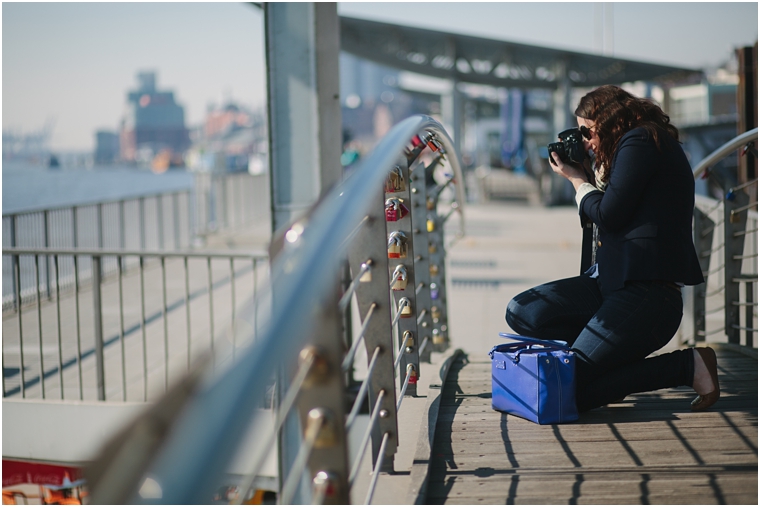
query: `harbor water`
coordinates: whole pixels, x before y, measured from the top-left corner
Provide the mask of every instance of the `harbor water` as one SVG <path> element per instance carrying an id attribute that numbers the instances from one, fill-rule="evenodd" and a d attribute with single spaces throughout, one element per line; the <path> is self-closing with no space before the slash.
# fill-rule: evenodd
<path id="1" fill-rule="evenodd" d="M 170 170 L 159 175 L 148 170 L 125 166 L 94 167 L 90 169 L 80 168 L 51 168 L 20 162 L 4 162 L 2 169 L 2 214 L 15 213 L 43 208 L 49 208 L 136 197 L 141 195 L 188 190 L 193 188 L 194 174 L 184 170 Z"/>

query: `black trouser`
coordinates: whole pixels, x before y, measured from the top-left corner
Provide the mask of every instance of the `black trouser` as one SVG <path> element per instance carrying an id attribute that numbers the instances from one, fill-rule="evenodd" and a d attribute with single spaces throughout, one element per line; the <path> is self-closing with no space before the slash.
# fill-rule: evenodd
<path id="1" fill-rule="evenodd" d="M 537 286 L 514 297 L 507 307 L 506 320 L 510 327 L 519 334 L 542 339 L 562 340 L 568 342 L 576 353 L 576 398 L 578 409 L 584 411 L 604 405 L 633 393 L 645 392 L 663 388 L 692 385 L 694 372 L 693 352 L 689 349 L 647 358 L 648 355 L 666 345 L 675 333 L 681 321 L 683 305 L 680 290 L 671 284 L 659 281 L 641 281 L 627 282 L 625 287 L 603 297 L 595 279 L 582 275 Z"/>

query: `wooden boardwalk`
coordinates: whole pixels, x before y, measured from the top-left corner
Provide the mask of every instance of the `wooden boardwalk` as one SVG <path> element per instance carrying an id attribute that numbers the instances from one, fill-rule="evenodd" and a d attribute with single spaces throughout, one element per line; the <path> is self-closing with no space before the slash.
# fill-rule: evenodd
<path id="1" fill-rule="evenodd" d="M 517 417 L 495 411 L 491 408 L 490 361 L 474 358 L 471 362 L 464 356 L 452 366 L 443 390 L 430 465 L 427 504 L 758 504 L 757 359 L 725 347 L 717 349 L 722 397 L 712 410 L 700 413 L 690 413 L 689 404 L 694 392 L 689 388 L 664 390 L 629 397 L 623 402 L 583 414 L 577 423 L 541 426 Z"/>

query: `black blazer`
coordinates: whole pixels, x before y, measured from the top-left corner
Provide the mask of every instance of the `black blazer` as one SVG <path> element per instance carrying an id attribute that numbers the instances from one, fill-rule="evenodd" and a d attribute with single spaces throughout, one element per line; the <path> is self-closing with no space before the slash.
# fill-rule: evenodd
<path id="1" fill-rule="evenodd" d="M 590 220 L 597 224 L 599 231 L 596 259 L 599 266 L 599 278 L 603 294 L 622 288 L 628 280 L 662 280 L 694 285 L 704 281 L 692 237 L 692 222 L 695 186 L 692 170 L 679 143 L 664 132 L 660 136 L 660 150 L 644 128 L 635 128 L 624 135 L 619 142 L 612 161 L 612 169 L 605 192 L 596 190 L 584 195 L 579 207 L 582 225 Z M 585 244 L 584 263 L 590 264 L 588 252 L 591 244 Z"/>

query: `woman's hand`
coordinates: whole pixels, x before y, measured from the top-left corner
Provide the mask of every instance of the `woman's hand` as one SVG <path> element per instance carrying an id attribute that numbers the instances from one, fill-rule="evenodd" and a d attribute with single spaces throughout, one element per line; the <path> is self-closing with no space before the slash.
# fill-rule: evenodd
<path id="1" fill-rule="evenodd" d="M 550 152 L 550 165 L 553 171 L 571 182 L 576 190 L 581 184 L 589 182 L 584 170 L 574 164 L 564 163 L 556 152 Z"/>

